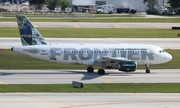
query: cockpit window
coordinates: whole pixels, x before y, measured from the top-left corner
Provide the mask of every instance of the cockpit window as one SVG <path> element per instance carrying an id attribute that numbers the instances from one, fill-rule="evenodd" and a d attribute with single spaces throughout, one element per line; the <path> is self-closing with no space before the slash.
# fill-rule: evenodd
<path id="1" fill-rule="evenodd" d="M 166 51 L 162 50 L 159 50 L 160 53 L 164 53 Z"/>

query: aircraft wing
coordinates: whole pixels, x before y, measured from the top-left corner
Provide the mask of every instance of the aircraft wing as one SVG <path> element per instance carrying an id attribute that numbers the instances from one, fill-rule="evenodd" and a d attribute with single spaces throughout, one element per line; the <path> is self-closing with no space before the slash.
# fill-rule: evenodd
<path id="1" fill-rule="evenodd" d="M 98 63 L 106 62 L 119 61 L 130 61 L 128 59 L 121 57 L 115 57 L 104 56 L 102 57 L 99 58 L 101 59 L 94 61 Z"/>

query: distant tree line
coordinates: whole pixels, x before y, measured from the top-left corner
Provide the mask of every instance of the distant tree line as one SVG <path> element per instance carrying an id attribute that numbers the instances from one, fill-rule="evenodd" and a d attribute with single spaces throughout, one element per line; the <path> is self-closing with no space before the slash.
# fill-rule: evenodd
<path id="1" fill-rule="evenodd" d="M 171 8 L 176 11 L 176 14 L 180 14 L 180 0 L 168 0 L 168 3 L 170 3 Z"/>
<path id="2" fill-rule="evenodd" d="M 159 6 L 158 1 L 159 0 L 143 0 L 144 5 L 146 2 L 147 4 L 147 8 L 148 6 L 147 13 L 150 14 L 158 14 L 158 12 L 156 8 L 155 7 L 155 6 Z M 172 9 L 177 13 L 175 14 L 180 14 L 180 0 L 168 0 L 169 5 L 170 3 L 171 9 Z M 164 0 L 163 1 L 164 3 Z"/>
<path id="3" fill-rule="evenodd" d="M 28 0 L 30 4 L 42 4 L 40 5 L 44 4 L 48 5 L 47 6 L 50 10 L 54 10 L 54 8 L 59 7 L 61 7 L 62 10 L 66 10 L 64 9 L 70 7 L 70 5 L 68 1 L 64 0 Z"/>
<path id="4" fill-rule="evenodd" d="M 144 5 L 146 2 L 147 4 L 148 9 L 145 11 L 149 14 L 158 14 L 158 10 L 155 8 L 155 6 L 159 6 L 158 1 L 159 0 L 145 0 L 143 1 Z"/>

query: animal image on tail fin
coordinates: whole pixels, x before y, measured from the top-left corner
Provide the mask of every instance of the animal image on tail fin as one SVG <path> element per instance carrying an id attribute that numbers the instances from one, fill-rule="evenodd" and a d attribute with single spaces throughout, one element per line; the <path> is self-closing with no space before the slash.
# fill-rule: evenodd
<path id="1" fill-rule="evenodd" d="M 23 46 L 32 45 L 45 45 L 49 44 L 48 42 L 43 39 L 43 37 L 38 31 L 31 23 L 30 21 L 26 16 L 22 15 L 16 15 L 16 18 L 19 30 L 21 41 Z"/>

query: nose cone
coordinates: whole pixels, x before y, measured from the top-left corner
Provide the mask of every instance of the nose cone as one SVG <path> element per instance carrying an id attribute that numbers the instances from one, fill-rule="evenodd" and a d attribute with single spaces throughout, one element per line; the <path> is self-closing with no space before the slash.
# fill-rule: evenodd
<path id="1" fill-rule="evenodd" d="M 172 60 L 172 57 L 168 52 L 165 57 L 166 62 L 168 62 Z"/>

